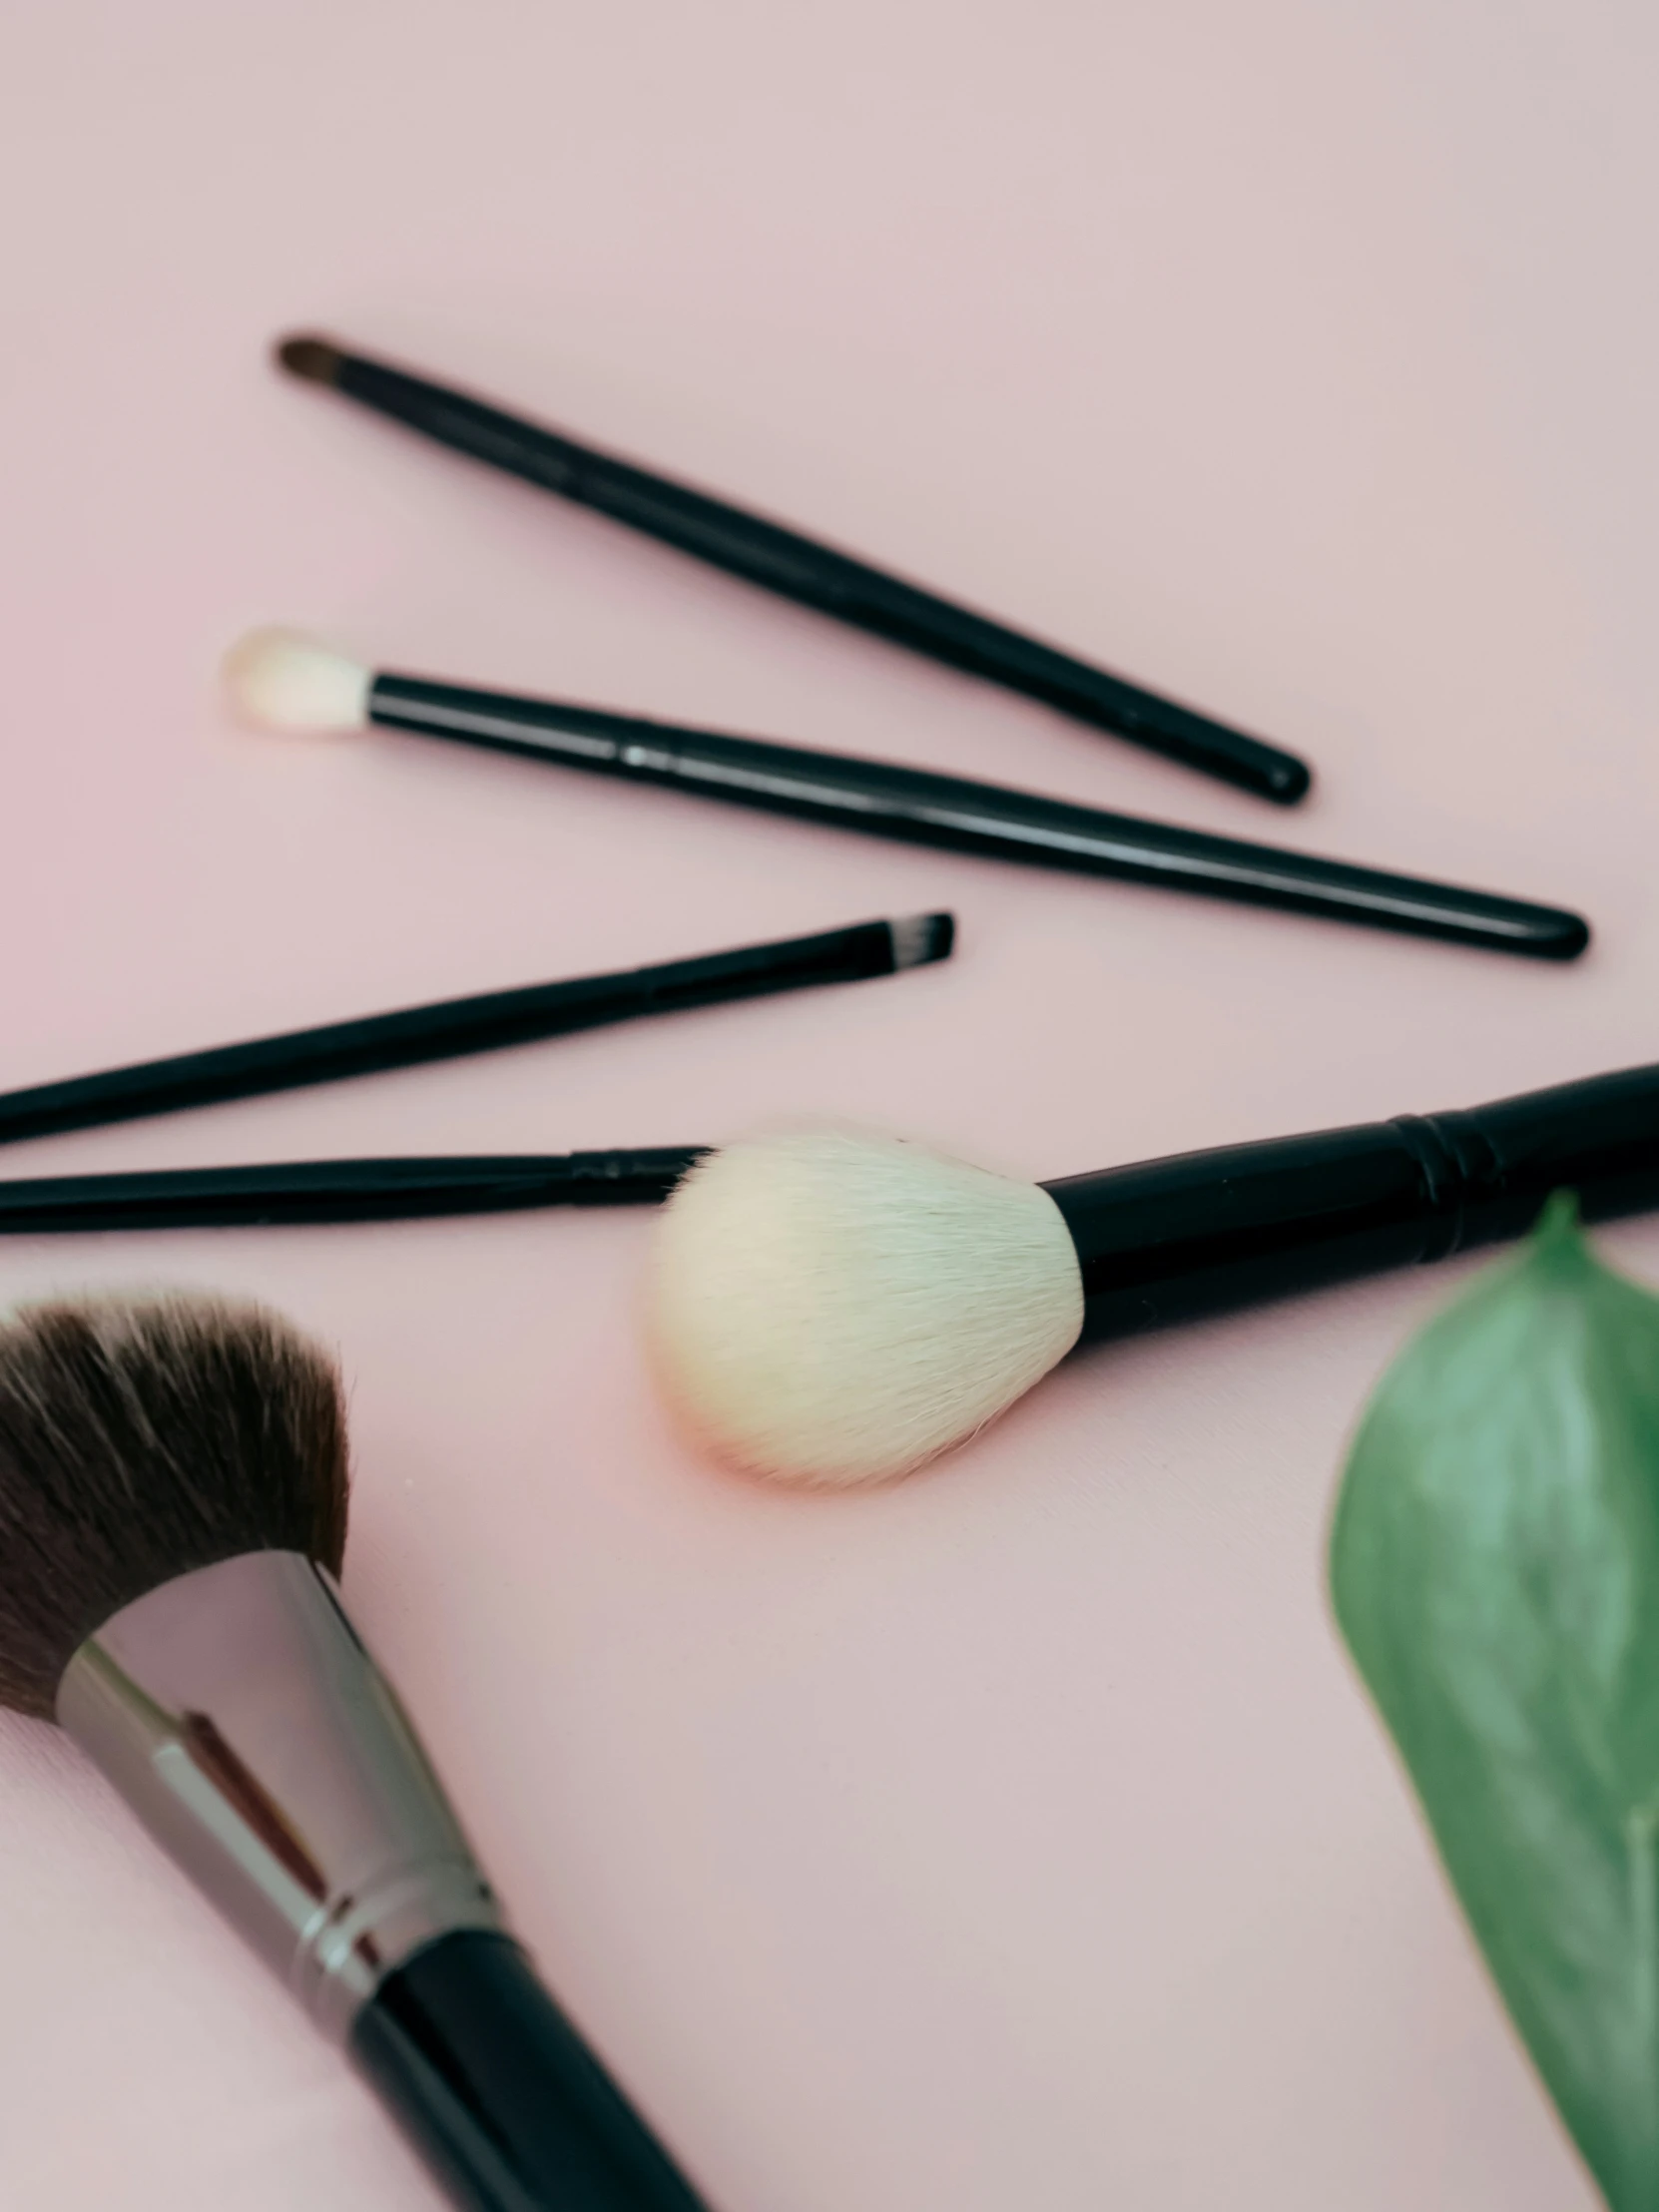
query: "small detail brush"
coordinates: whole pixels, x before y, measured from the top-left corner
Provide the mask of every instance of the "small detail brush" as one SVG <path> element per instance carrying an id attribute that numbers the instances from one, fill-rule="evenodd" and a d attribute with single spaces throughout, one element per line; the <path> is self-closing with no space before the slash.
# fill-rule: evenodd
<path id="1" fill-rule="evenodd" d="M 515 417 L 470 396 L 341 348 L 323 337 L 289 336 L 276 348 L 279 364 L 296 377 L 330 387 L 440 443 L 609 517 L 755 584 L 932 659 L 1043 702 L 1069 716 L 1270 800 L 1294 804 L 1309 790 L 1310 772 L 1302 760 L 777 524 Z"/>
<path id="2" fill-rule="evenodd" d="M 1022 1184 L 890 1139 L 823 1129 L 756 1139 L 710 1153 L 676 1187 L 658 1231 L 649 1323 L 657 1374 L 689 1430 L 725 1461 L 763 1475 L 809 1484 L 858 1484 L 901 1474 L 966 1438 L 1020 1397 L 1083 1337 L 1116 1337 L 1459 1253 L 1524 1234 L 1555 1190 L 1571 1189 L 1591 1222 L 1659 1206 L 1659 1065 L 1594 1078 L 1476 1108 L 1192 1153 L 1038 1185 Z"/>
<path id="3" fill-rule="evenodd" d="M 493 1050 L 648 1015 L 889 974 L 949 957 L 954 938 L 953 916 L 936 913 L 866 923 L 658 965 L 461 998 L 265 1038 L 0 1094 L 0 1144 L 115 1123 Z"/>
<path id="4" fill-rule="evenodd" d="M 528 1156 L 351 1159 L 0 1180 L 0 1237 L 148 1230 L 313 1225 L 428 1218 L 550 1208 L 661 1203 L 705 1149 L 688 1147 Z"/>
<path id="5" fill-rule="evenodd" d="M 1590 941 L 1585 920 L 1571 912 L 1130 818 L 999 787 L 892 765 L 676 727 L 605 711 L 486 692 L 370 669 L 303 637 L 268 629 L 246 638 L 228 657 L 225 680 L 241 718 L 266 731 L 344 732 L 374 726 L 453 741 L 916 843 L 1123 879 L 1554 960 L 1574 959 Z"/>
<path id="6" fill-rule="evenodd" d="M 274 1314 L 194 1297 L 39 1306 L 0 1324 L 0 1703 L 60 1725 L 111 1781 L 153 1836 L 350 2058 L 459 2206 L 485 2212 L 699 2212 L 700 2200 L 551 1999 L 516 1941 L 396 1698 L 343 1613 L 336 1585 L 347 1524 L 347 1446 L 339 1381 L 330 1360 Z"/>

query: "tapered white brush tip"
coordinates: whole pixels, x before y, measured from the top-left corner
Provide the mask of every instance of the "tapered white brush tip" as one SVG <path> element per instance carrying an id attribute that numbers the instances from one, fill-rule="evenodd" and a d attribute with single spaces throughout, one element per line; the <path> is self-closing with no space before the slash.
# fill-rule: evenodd
<path id="1" fill-rule="evenodd" d="M 360 729 L 366 724 L 372 672 L 345 655 L 299 632 L 270 627 L 247 634 L 230 652 L 223 665 L 223 681 L 237 717 L 257 729 L 283 732 L 339 732 Z"/>
<path id="2" fill-rule="evenodd" d="M 1015 1401 L 1071 1348 L 1083 1324 L 1083 1291 L 1077 1255 L 1059 1208 L 1045 1191 L 888 1139 L 823 1128 L 755 1139 L 710 1154 L 678 1186 L 659 1225 L 651 1290 L 650 1335 L 655 1367 L 671 1406 L 696 1440 L 729 1465 L 792 1483 L 850 1486 L 900 1475 L 967 1437 Z"/>

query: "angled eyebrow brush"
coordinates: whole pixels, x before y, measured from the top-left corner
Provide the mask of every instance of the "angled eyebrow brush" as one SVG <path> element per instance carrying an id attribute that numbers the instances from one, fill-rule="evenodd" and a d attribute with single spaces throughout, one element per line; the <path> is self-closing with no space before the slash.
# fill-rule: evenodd
<path id="1" fill-rule="evenodd" d="M 772 592 L 934 660 L 1042 702 L 1065 715 L 1279 804 L 1294 804 L 1310 789 L 1310 771 L 1301 759 L 801 534 L 423 377 L 306 333 L 285 338 L 275 349 L 278 365 L 297 378 L 332 389 L 434 441 L 588 508 Z"/>
<path id="2" fill-rule="evenodd" d="M 1004 787 L 879 762 L 688 728 L 573 704 L 520 697 L 370 668 L 316 642 L 278 629 L 246 637 L 228 656 L 224 677 L 236 712 L 253 727 L 277 732 L 348 732 L 374 727 L 434 738 L 906 842 L 1118 879 L 1553 960 L 1574 959 L 1590 941 L 1587 923 L 1571 911 L 1110 813 Z"/>
<path id="3" fill-rule="evenodd" d="M 442 1001 L 0 1093 L 0 1145 L 494 1050 L 645 1016 L 894 973 L 950 957 L 955 919 L 947 912 L 876 921 L 649 966 Z"/>

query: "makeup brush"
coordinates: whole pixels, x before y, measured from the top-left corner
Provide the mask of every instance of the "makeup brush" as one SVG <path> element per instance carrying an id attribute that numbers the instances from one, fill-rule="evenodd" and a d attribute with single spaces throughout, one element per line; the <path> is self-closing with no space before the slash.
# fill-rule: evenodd
<path id="1" fill-rule="evenodd" d="M 262 1226 L 304 1226 L 429 1218 L 551 1208 L 661 1203 L 705 1148 L 680 1147 L 528 1156 L 400 1157 L 226 1166 L 0 1180 L 0 1236 Z"/>
<path id="2" fill-rule="evenodd" d="M 591 509 L 762 587 L 934 660 L 1035 699 L 1087 724 L 1283 805 L 1299 801 L 1310 787 L 1310 772 L 1302 760 L 786 528 L 453 390 L 308 334 L 289 337 L 276 346 L 276 360 L 289 374 L 336 390 L 450 448 Z"/>
<path id="3" fill-rule="evenodd" d="M 1571 1189 L 1591 1222 L 1659 1206 L 1659 1065 L 1602 1076 L 1480 1107 L 1187 1154 L 1038 1185 L 1023 1184 L 897 1141 L 830 1129 L 766 1136 L 709 1153 L 677 1185 L 657 1231 L 649 1329 L 661 1384 L 689 1430 L 729 1464 L 791 1482 L 852 1485 L 901 1474 L 966 1438 L 1015 1401 L 1083 1337 L 1119 1336 L 1451 1255 L 1524 1234 L 1553 1191 Z"/>
<path id="4" fill-rule="evenodd" d="M 297 634 L 267 630 L 246 638 L 229 656 L 225 673 L 231 700 L 244 721 L 273 732 L 345 732 L 370 725 L 453 741 L 921 844 L 1140 882 L 1556 960 L 1574 959 L 1588 944 L 1588 925 L 1570 912 L 1125 817 L 999 787 L 897 766 L 671 726 L 599 710 L 486 692 L 370 669 Z"/>
<path id="5" fill-rule="evenodd" d="M 516 1941 L 396 1698 L 343 1613 L 336 1584 L 347 1523 L 347 1445 L 339 1380 L 328 1357 L 272 1313 L 193 1298 L 43 1305 L 0 1324 L 0 1703 L 60 1725 L 105 1774 L 153 1836 L 350 2058 L 458 2205 L 482 2212 L 699 2212 L 700 2200 L 546 1992 Z"/>
<path id="6" fill-rule="evenodd" d="M 898 972 L 950 956 L 955 920 L 946 912 L 872 922 L 650 966 L 455 999 L 198 1052 L 0 1094 L 0 1144 L 115 1123 L 507 1047 L 644 1016 Z"/>

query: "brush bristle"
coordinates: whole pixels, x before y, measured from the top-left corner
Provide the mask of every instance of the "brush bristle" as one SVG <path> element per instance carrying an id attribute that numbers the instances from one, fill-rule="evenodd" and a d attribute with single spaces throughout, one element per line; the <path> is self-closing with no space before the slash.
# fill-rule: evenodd
<path id="1" fill-rule="evenodd" d="M 346 1436 L 339 1379 L 330 1359 L 278 1317 L 259 1308 L 183 1296 L 37 1305 L 0 1323 L 0 1703 L 49 1719 L 64 1669 L 83 1641 L 125 1605 L 179 1575 L 255 1549 L 302 1551 L 337 1573 L 344 1544 L 347 1500 Z"/>
<path id="2" fill-rule="evenodd" d="M 275 349 L 276 361 L 287 372 L 303 379 L 327 385 L 336 384 L 344 356 L 340 349 L 330 341 L 313 333 L 293 334 L 279 341 Z"/>
<path id="3" fill-rule="evenodd" d="M 949 957 L 954 946 L 955 922 L 954 915 L 947 911 L 906 916 L 889 922 L 894 970 L 898 972 L 916 966 L 941 961 Z"/>
<path id="4" fill-rule="evenodd" d="M 856 1485 L 900 1475 L 967 1437 L 1022 1395 L 1075 1343 L 1084 1317 L 1080 1269 L 1066 1225 L 1048 1193 L 892 1140 L 829 1129 L 737 1143 L 699 1162 L 674 1192 L 657 1235 L 650 1330 L 657 1370 L 670 1401 L 695 1436 L 727 1464 L 804 1485 Z"/>
<path id="5" fill-rule="evenodd" d="M 362 728 L 367 719 L 372 672 L 345 656 L 297 632 L 273 628 L 249 633 L 229 652 L 222 673 L 229 698 L 240 720 L 266 731 L 341 732 Z"/>

